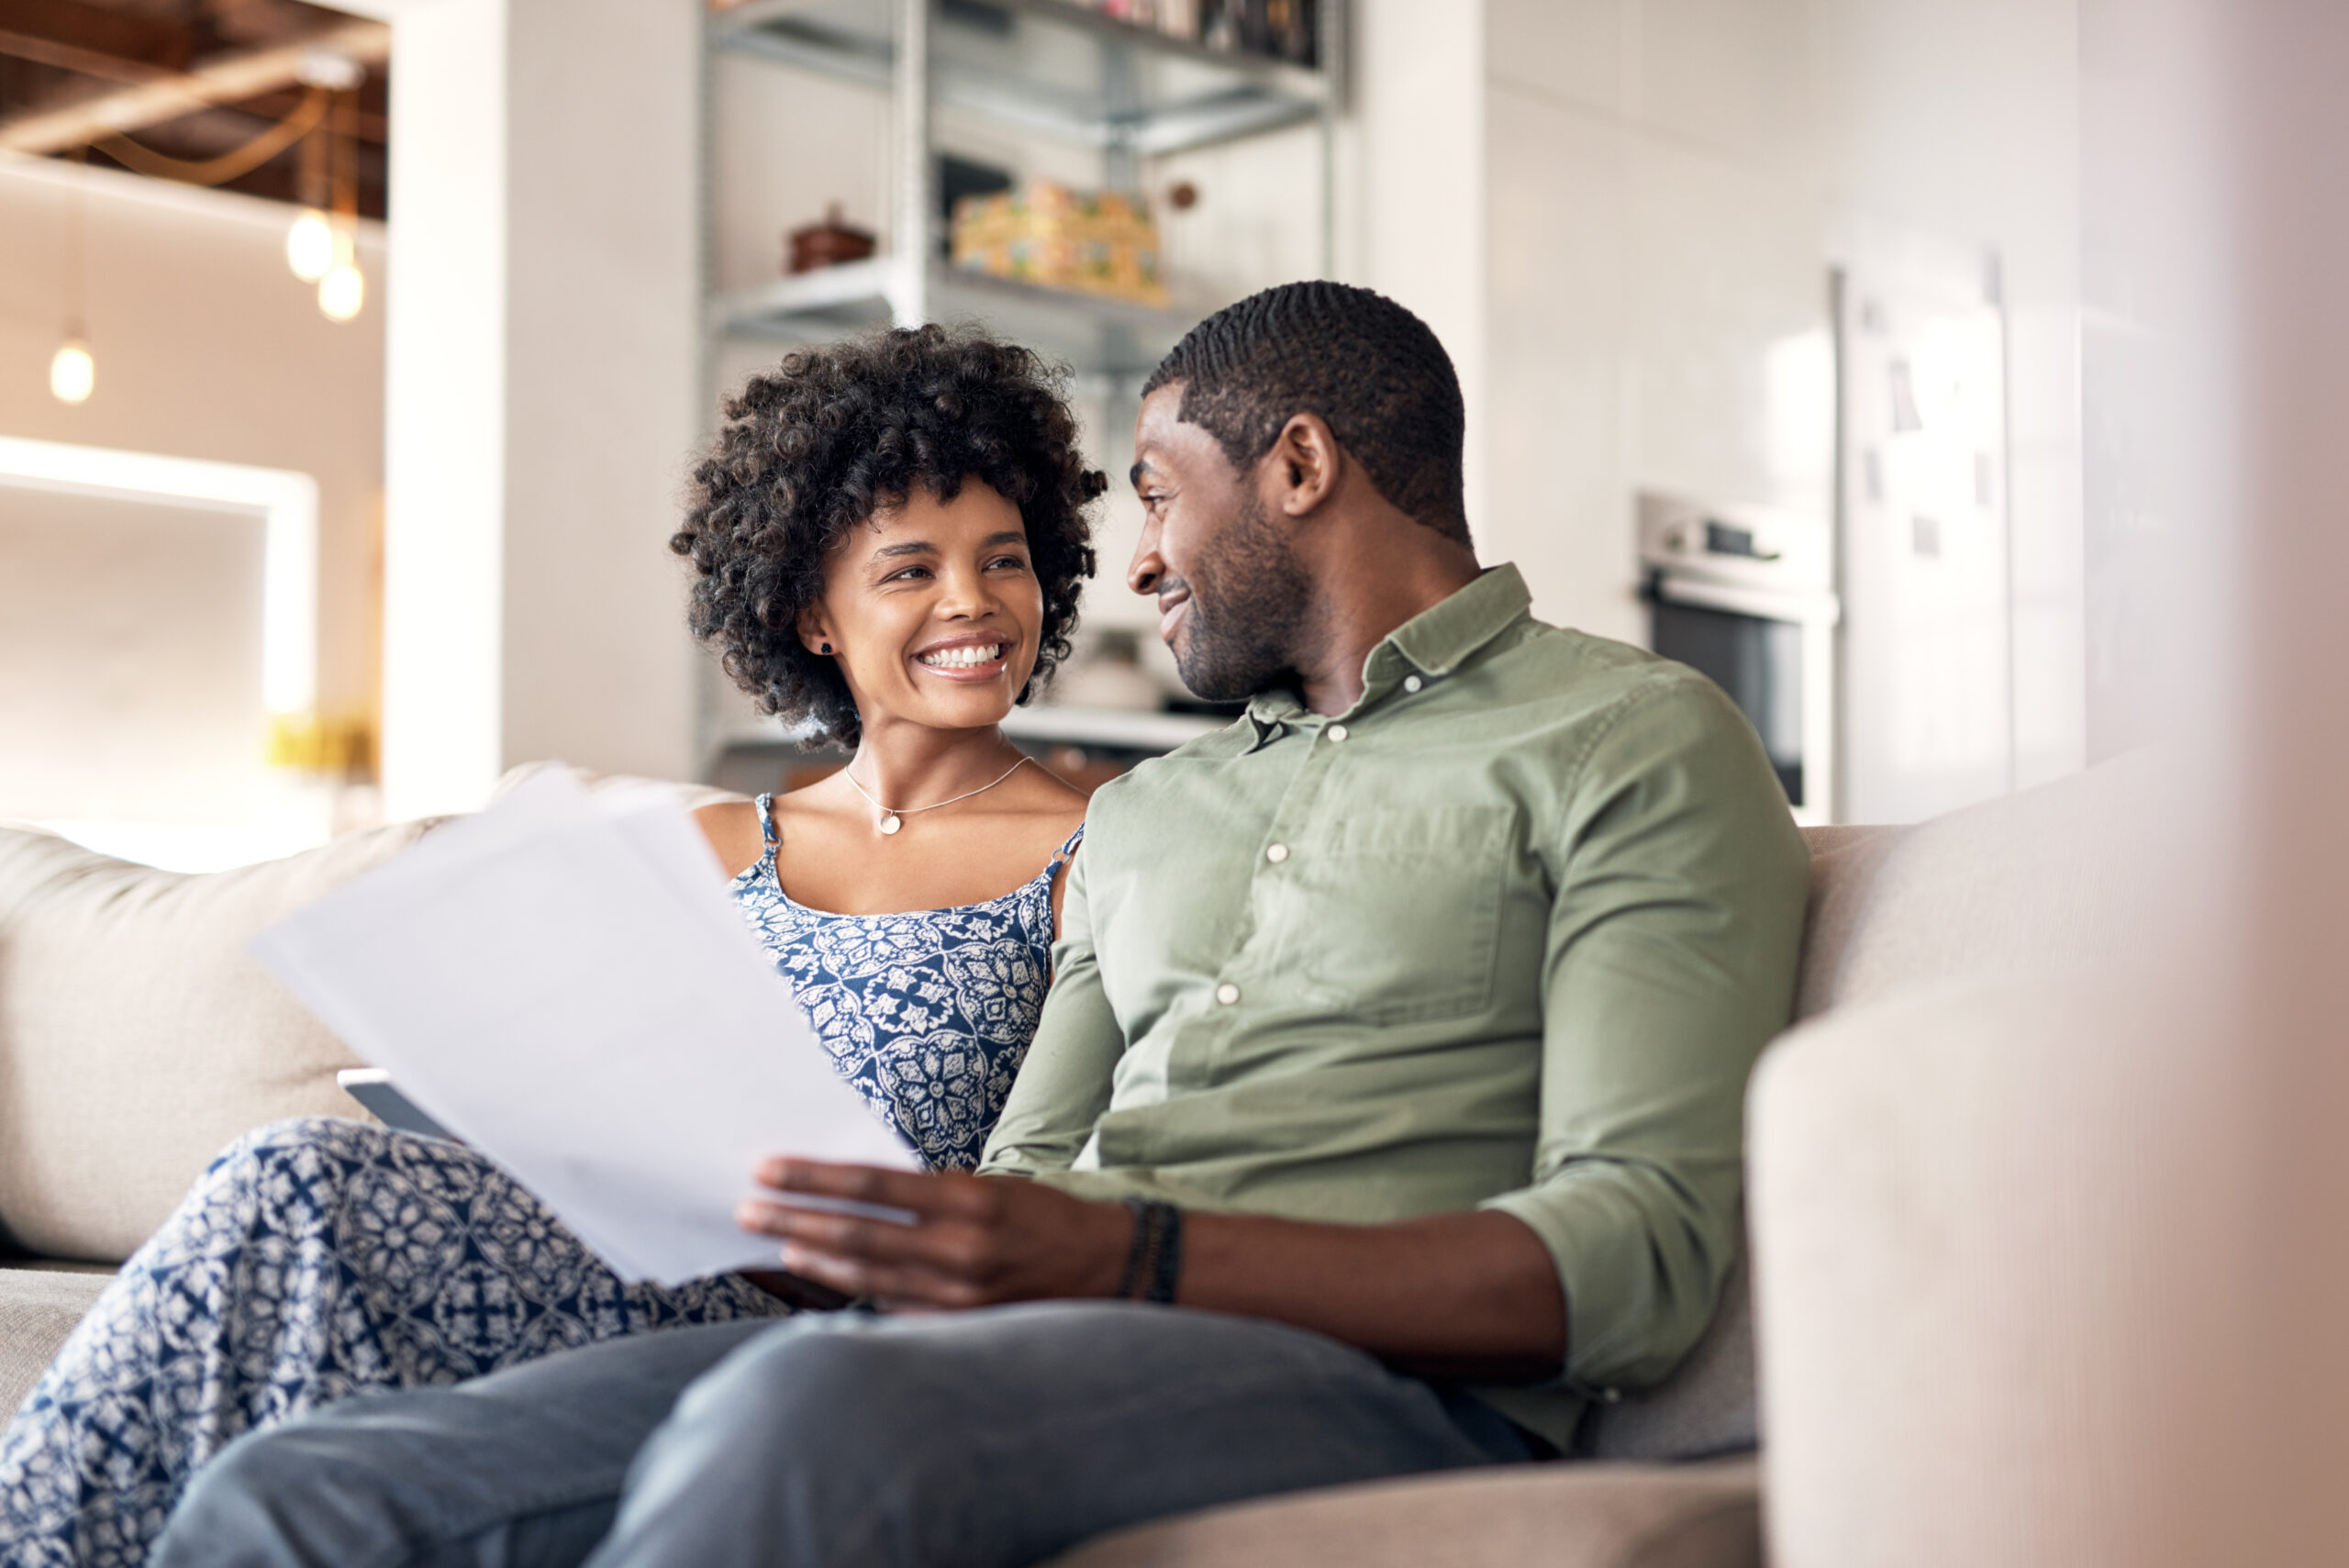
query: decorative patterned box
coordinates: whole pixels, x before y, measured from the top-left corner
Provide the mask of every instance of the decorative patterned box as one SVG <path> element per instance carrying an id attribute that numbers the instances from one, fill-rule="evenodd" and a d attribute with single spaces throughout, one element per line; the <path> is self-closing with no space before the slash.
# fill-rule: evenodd
<path id="1" fill-rule="evenodd" d="M 1167 292 L 1160 273 L 1158 228 L 1140 199 L 1120 193 L 1078 191 L 1054 182 L 1037 180 L 1008 192 L 967 197 L 956 204 L 952 234 L 952 257 L 957 267 L 1048 286 L 1100 294 L 1155 306 L 1167 303 Z"/>

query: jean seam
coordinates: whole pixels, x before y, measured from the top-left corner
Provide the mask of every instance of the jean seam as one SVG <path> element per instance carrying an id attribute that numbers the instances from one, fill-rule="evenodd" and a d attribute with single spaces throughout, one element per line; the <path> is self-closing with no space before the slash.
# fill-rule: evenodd
<path id="1" fill-rule="evenodd" d="M 452 1528 L 427 1533 L 419 1544 L 432 1551 L 477 1535 L 501 1522 L 508 1525 L 595 1499 L 603 1491 L 617 1499 L 621 1486 L 616 1483 L 606 1488 L 573 1488 L 531 1497 L 518 1507 L 501 1502 L 496 1512 L 473 1521 L 468 1528 Z M 371 1558 L 352 1568 L 398 1568 L 399 1564 L 416 1560 L 417 1542 L 403 1542 L 383 1556 Z"/>
<path id="2" fill-rule="evenodd" d="M 1253 1376 L 1240 1384 L 1226 1384 L 1211 1396 L 1189 1389 L 1173 1396 L 1140 1392 L 1117 1404 L 1083 1412 L 1062 1427 L 1061 1435 L 1070 1436 L 1141 1416 L 1185 1413 L 1204 1409 L 1239 1394 L 1297 1389 L 1297 1381 L 1281 1377 Z M 1433 1468 L 1463 1468 L 1489 1462 L 1442 1408 L 1438 1400 L 1437 1418 L 1471 1458 L 1464 1464 L 1442 1465 Z M 966 1457 L 986 1450 L 1019 1449 L 1018 1438 L 982 1436 L 956 1452 Z M 1317 1373 L 1305 1391 L 1319 1392 L 1353 1386 L 1353 1379 L 1334 1373 Z M 871 1515 L 859 1542 L 869 1545 L 874 1530 L 886 1524 L 885 1509 Z M 936 1470 L 933 1463 L 921 1468 Z"/>

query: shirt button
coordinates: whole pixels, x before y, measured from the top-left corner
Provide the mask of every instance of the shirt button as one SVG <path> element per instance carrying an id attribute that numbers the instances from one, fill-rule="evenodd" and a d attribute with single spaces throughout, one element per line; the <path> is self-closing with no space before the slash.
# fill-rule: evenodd
<path id="1" fill-rule="evenodd" d="M 1267 848 L 1265 852 L 1267 861 L 1275 864 L 1283 863 L 1289 856 L 1290 851 L 1285 844 L 1275 843 Z"/>
<path id="2" fill-rule="evenodd" d="M 1228 1006 L 1236 1004 L 1241 995 L 1240 988 L 1235 984 L 1228 982 L 1219 985 L 1215 993 L 1216 999 L 1219 1004 Z"/>
<path id="3" fill-rule="evenodd" d="M 1402 684 L 1404 691 L 1410 694 L 1416 694 L 1423 690 L 1424 681 L 1418 675 L 1414 674 L 1406 677 Z"/>
<path id="4" fill-rule="evenodd" d="M 1346 726 L 1339 724 L 1330 726 L 1326 734 L 1332 742 L 1344 742 L 1349 737 L 1349 731 Z"/>

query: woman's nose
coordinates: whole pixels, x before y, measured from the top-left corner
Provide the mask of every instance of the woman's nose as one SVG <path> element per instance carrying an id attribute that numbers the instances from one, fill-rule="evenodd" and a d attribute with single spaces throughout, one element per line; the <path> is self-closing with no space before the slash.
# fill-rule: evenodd
<path id="1" fill-rule="evenodd" d="M 980 617 L 996 606 L 995 590 L 982 572 L 954 572 L 944 574 L 943 591 L 939 606 L 942 613 L 952 616 Z"/>

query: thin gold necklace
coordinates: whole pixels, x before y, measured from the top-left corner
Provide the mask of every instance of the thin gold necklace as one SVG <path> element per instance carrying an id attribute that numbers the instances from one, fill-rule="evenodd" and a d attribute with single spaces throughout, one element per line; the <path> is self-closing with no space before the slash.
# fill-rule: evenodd
<path id="1" fill-rule="evenodd" d="M 854 777 L 852 769 L 843 768 L 842 773 L 852 788 L 881 813 L 876 829 L 883 835 L 894 835 L 901 829 L 903 816 L 941 808 L 990 790 L 1002 783 L 1032 759 L 1023 754 L 1011 767 L 995 780 L 972 791 L 927 806 L 900 809 L 890 808 L 864 789 Z"/>

